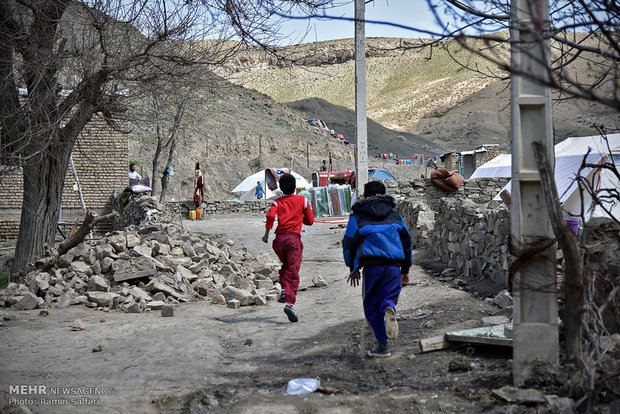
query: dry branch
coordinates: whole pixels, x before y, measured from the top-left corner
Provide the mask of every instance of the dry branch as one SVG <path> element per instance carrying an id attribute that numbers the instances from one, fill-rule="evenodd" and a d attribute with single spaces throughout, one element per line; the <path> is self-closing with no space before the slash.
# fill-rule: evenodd
<path id="1" fill-rule="evenodd" d="M 566 309 L 565 315 L 566 337 L 567 358 L 573 361 L 577 359 L 580 351 L 582 323 L 581 316 L 583 305 L 582 260 L 577 238 L 563 217 L 556 186 L 554 181 L 552 165 L 547 155 L 545 145 L 534 141 L 533 148 L 540 175 L 541 183 L 547 206 L 553 231 L 563 252 L 566 266 L 565 277 Z"/>
<path id="2" fill-rule="evenodd" d="M 118 212 L 113 212 L 109 214 L 99 217 L 96 212 L 90 211 L 86 215 L 82 224 L 76 231 L 59 245 L 58 250 L 58 255 L 63 255 L 71 249 L 81 243 L 84 239 L 96 225 L 105 220 L 118 216 Z"/>

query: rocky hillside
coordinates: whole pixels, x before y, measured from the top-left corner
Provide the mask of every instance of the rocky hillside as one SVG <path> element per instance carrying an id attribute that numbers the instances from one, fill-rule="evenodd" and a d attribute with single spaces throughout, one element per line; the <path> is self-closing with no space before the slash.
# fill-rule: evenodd
<path id="1" fill-rule="evenodd" d="M 367 40 L 367 94 L 369 118 L 386 128 L 413 134 L 433 143 L 434 147 L 452 150 L 467 150 L 486 143 L 498 144 L 505 149 L 509 149 L 510 90 L 508 75 L 481 58 L 466 51 L 453 41 L 445 41 L 432 47 L 423 47 L 427 40 L 371 38 Z M 350 110 L 354 109 L 354 68 L 353 39 L 289 46 L 279 51 L 285 58 L 278 60 L 252 51 L 218 71 L 234 82 L 267 94 L 277 101 L 300 107 L 299 101 L 303 101 L 309 116 L 318 117 L 335 109 L 322 104 L 327 102 Z M 615 111 L 595 103 L 566 100 L 556 94 L 553 109 L 555 131 L 558 141 L 570 136 L 588 135 L 596 133 L 590 126 L 593 122 L 616 130 L 620 125 L 620 115 Z M 573 77 L 585 81 L 595 63 L 590 55 L 574 61 L 568 69 Z M 508 50 L 498 49 L 497 54 L 508 58 Z M 353 120 L 349 118 L 341 121 L 344 126 Z M 341 108 L 339 115 L 345 116 L 346 112 Z M 311 99 L 322 99 L 311 104 Z M 602 87 L 611 89 L 611 84 Z"/>

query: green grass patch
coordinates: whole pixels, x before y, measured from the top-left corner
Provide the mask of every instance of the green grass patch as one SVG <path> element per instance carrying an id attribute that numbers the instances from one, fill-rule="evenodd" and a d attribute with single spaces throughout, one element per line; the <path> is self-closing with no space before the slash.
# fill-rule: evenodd
<path id="1" fill-rule="evenodd" d="M 0 289 L 6 289 L 8 285 L 8 280 L 9 274 L 5 272 L 0 272 Z"/>

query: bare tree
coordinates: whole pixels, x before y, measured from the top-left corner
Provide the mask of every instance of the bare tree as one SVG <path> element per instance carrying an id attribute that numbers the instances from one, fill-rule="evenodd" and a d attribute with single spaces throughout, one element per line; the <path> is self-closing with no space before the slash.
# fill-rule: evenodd
<path id="1" fill-rule="evenodd" d="M 81 0 L 5 0 L 0 3 L 0 156 L 3 163 L 23 167 L 24 194 L 19 233 L 12 270 L 12 276 L 25 269 L 29 262 L 44 253 L 44 247 L 53 245 L 67 164 L 78 135 L 94 114 L 101 113 L 109 123 L 114 124 L 132 99 L 133 86 L 166 76 L 176 76 L 192 64 L 217 65 L 231 56 L 243 42 L 265 44 L 276 33 L 277 25 L 269 24 L 272 15 L 259 3 L 241 0 Z M 288 8 L 311 7 L 330 2 L 322 1 L 289 2 Z M 241 42 L 224 42 L 220 40 L 235 34 Z"/>

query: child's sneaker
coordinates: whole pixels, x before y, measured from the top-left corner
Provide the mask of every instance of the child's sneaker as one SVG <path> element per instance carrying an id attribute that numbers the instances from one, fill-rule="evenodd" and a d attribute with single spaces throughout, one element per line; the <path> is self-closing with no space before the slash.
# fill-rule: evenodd
<path id="1" fill-rule="evenodd" d="M 396 339 L 398 335 L 398 327 L 395 308 L 388 307 L 385 312 L 385 317 L 386 333 L 389 339 Z"/>
<path id="2" fill-rule="evenodd" d="M 376 348 L 368 351 L 368 356 L 370 357 L 379 358 L 383 358 L 391 356 L 391 353 L 389 352 L 388 345 L 387 341 L 385 342 L 380 342 Z"/>
<path id="3" fill-rule="evenodd" d="M 286 290 L 282 289 L 280 294 L 277 300 L 277 302 L 281 303 L 285 303 L 285 291 Z"/>
<path id="4" fill-rule="evenodd" d="M 298 322 L 298 317 L 293 308 L 293 305 L 287 303 L 284 308 L 284 311 L 286 315 L 287 315 L 290 322 Z"/>

